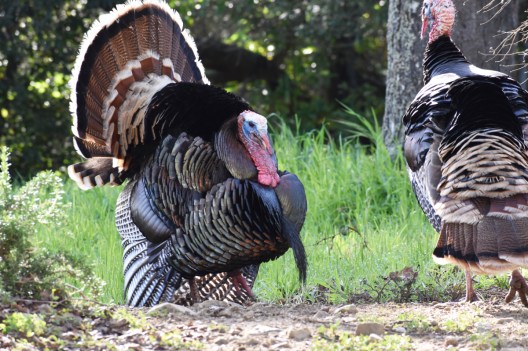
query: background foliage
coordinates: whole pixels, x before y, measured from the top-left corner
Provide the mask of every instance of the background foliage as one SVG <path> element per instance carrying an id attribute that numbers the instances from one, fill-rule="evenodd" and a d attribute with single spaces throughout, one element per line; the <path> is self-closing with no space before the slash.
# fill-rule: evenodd
<path id="1" fill-rule="evenodd" d="M 277 113 L 287 116 L 302 115 L 304 129 L 309 129 L 342 114 L 337 99 L 361 112 L 374 107 L 380 116 L 383 109 L 386 5 L 385 1 L 306 0 L 300 1 L 286 0 L 221 1 L 213 0 L 168 1 L 179 12 L 195 38 L 212 82 L 239 93 L 254 105 L 262 114 Z M 43 169 L 57 169 L 70 163 L 75 156 L 71 143 L 68 82 L 78 48 L 84 33 L 99 14 L 112 8 L 122 1 L 100 0 L 36 0 L 12 1 L 0 0 L 0 144 L 8 145 L 12 152 L 13 171 L 26 178 Z"/>

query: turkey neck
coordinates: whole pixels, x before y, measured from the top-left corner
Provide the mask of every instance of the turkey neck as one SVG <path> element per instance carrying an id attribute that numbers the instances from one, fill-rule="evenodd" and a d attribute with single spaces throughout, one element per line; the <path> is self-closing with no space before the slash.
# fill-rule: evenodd
<path id="1" fill-rule="evenodd" d="M 465 57 L 454 43 L 449 36 L 445 35 L 440 37 L 436 40 L 428 44 L 426 50 L 423 62 L 424 83 L 427 84 L 431 79 L 434 76 L 446 73 L 450 73 L 457 70 L 458 67 L 470 65 Z"/>
<path id="2" fill-rule="evenodd" d="M 237 138 L 237 118 L 233 118 L 225 123 L 215 137 L 215 149 L 219 158 L 224 161 L 226 167 L 233 177 L 240 179 L 257 179 L 258 171 L 249 154 L 245 147 Z"/>

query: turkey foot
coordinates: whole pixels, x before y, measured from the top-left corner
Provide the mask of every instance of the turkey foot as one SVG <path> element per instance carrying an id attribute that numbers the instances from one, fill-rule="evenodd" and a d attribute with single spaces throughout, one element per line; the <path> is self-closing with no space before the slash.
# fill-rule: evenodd
<path id="1" fill-rule="evenodd" d="M 507 303 L 511 302 L 514 298 L 518 291 L 521 301 L 525 307 L 528 307 L 528 302 L 526 294 L 528 293 L 528 285 L 525 279 L 519 271 L 520 270 L 513 270 L 509 280 L 510 288 L 508 293 L 505 298 L 505 302 Z"/>
<path id="2" fill-rule="evenodd" d="M 469 269 L 465 269 L 466 285 L 466 295 L 465 300 L 460 301 L 463 302 L 474 302 L 479 300 L 473 288 L 473 284 L 472 279 L 471 272 Z"/>
<path id="3" fill-rule="evenodd" d="M 250 286 L 248 284 L 246 280 L 241 273 L 239 269 L 230 272 L 228 272 L 228 276 L 229 276 L 234 287 L 238 295 L 241 295 L 241 288 L 253 299 L 255 299 L 255 297 Z"/>

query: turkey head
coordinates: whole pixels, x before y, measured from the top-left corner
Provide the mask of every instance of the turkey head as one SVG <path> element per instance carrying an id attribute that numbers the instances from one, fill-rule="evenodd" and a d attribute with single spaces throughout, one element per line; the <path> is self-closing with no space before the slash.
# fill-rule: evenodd
<path id="1" fill-rule="evenodd" d="M 239 116 L 226 122 L 218 134 L 215 139 L 215 148 L 220 159 L 224 161 L 227 169 L 235 178 L 256 180 L 262 185 L 269 186 L 274 188 L 279 184 L 280 180 L 277 170 L 277 162 L 274 150 L 270 141 L 267 129 L 267 122 L 266 118 L 250 110 L 245 110 Z"/>
<path id="2" fill-rule="evenodd" d="M 432 42 L 441 36 L 446 35 L 451 35 L 451 33 L 455 18 L 455 9 L 452 0 L 425 0 L 422 9 L 422 26 L 421 37 L 423 39 L 428 29 L 430 29 L 429 36 L 429 42 Z"/>

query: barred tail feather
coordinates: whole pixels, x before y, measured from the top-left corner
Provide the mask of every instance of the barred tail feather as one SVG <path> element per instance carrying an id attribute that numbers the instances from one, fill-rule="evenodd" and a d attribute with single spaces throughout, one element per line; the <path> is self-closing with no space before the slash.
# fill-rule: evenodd
<path id="1" fill-rule="evenodd" d="M 171 249 L 168 239 L 155 245 L 147 239 L 135 224 L 132 219 L 130 207 L 131 195 L 135 185 L 135 181 L 131 181 L 125 188 L 118 199 L 116 210 L 116 225 L 122 238 L 125 287 L 125 296 L 128 305 L 136 307 L 152 306 L 162 302 L 173 302 L 188 305 L 193 303 L 190 293 L 189 281 L 183 278 L 173 267 L 170 261 Z M 226 273 L 217 273 L 194 278 L 201 300 L 211 299 L 231 301 L 242 304 L 251 299 L 244 290 L 237 292 L 230 279 Z M 259 264 L 242 267 L 241 272 L 251 288 L 258 274 Z"/>
<path id="2" fill-rule="evenodd" d="M 245 304 L 252 299 L 244 289 L 237 291 L 227 273 L 215 273 L 193 278 L 195 283 L 201 300 L 218 300 L 234 302 L 240 304 Z M 175 303 L 183 305 L 190 305 L 195 302 L 192 299 L 190 292 L 189 282 L 186 280 L 176 292 L 174 298 Z M 241 273 L 246 280 L 249 286 L 253 288 L 259 269 L 259 264 L 244 266 L 240 269 Z"/>
<path id="3" fill-rule="evenodd" d="M 120 185 L 122 182 L 120 178 L 118 168 L 112 166 L 113 158 L 104 158 L 100 157 L 87 160 L 86 162 L 74 164 L 68 167 L 68 173 L 71 179 L 75 181 L 80 188 L 84 190 L 99 186 L 106 184 L 113 185 Z"/>
<path id="4" fill-rule="evenodd" d="M 439 264 L 450 263 L 469 268 L 476 274 L 491 274 L 510 271 L 519 267 L 528 268 L 528 218 L 520 218 L 516 219 L 510 218 L 484 217 L 478 224 L 456 223 L 444 223 L 438 243 L 433 255 L 434 260 Z"/>
<path id="5" fill-rule="evenodd" d="M 130 182 L 119 197 L 116 209 L 116 224 L 122 239 L 125 286 L 125 292 L 127 304 L 134 307 L 152 306 L 161 302 L 171 301 L 176 290 L 180 287 L 182 280 L 181 275 L 175 271 L 169 263 L 170 247 L 164 242 L 153 244 L 142 234 L 132 220 L 130 208 L 131 191 L 134 187 L 134 182 Z"/>

